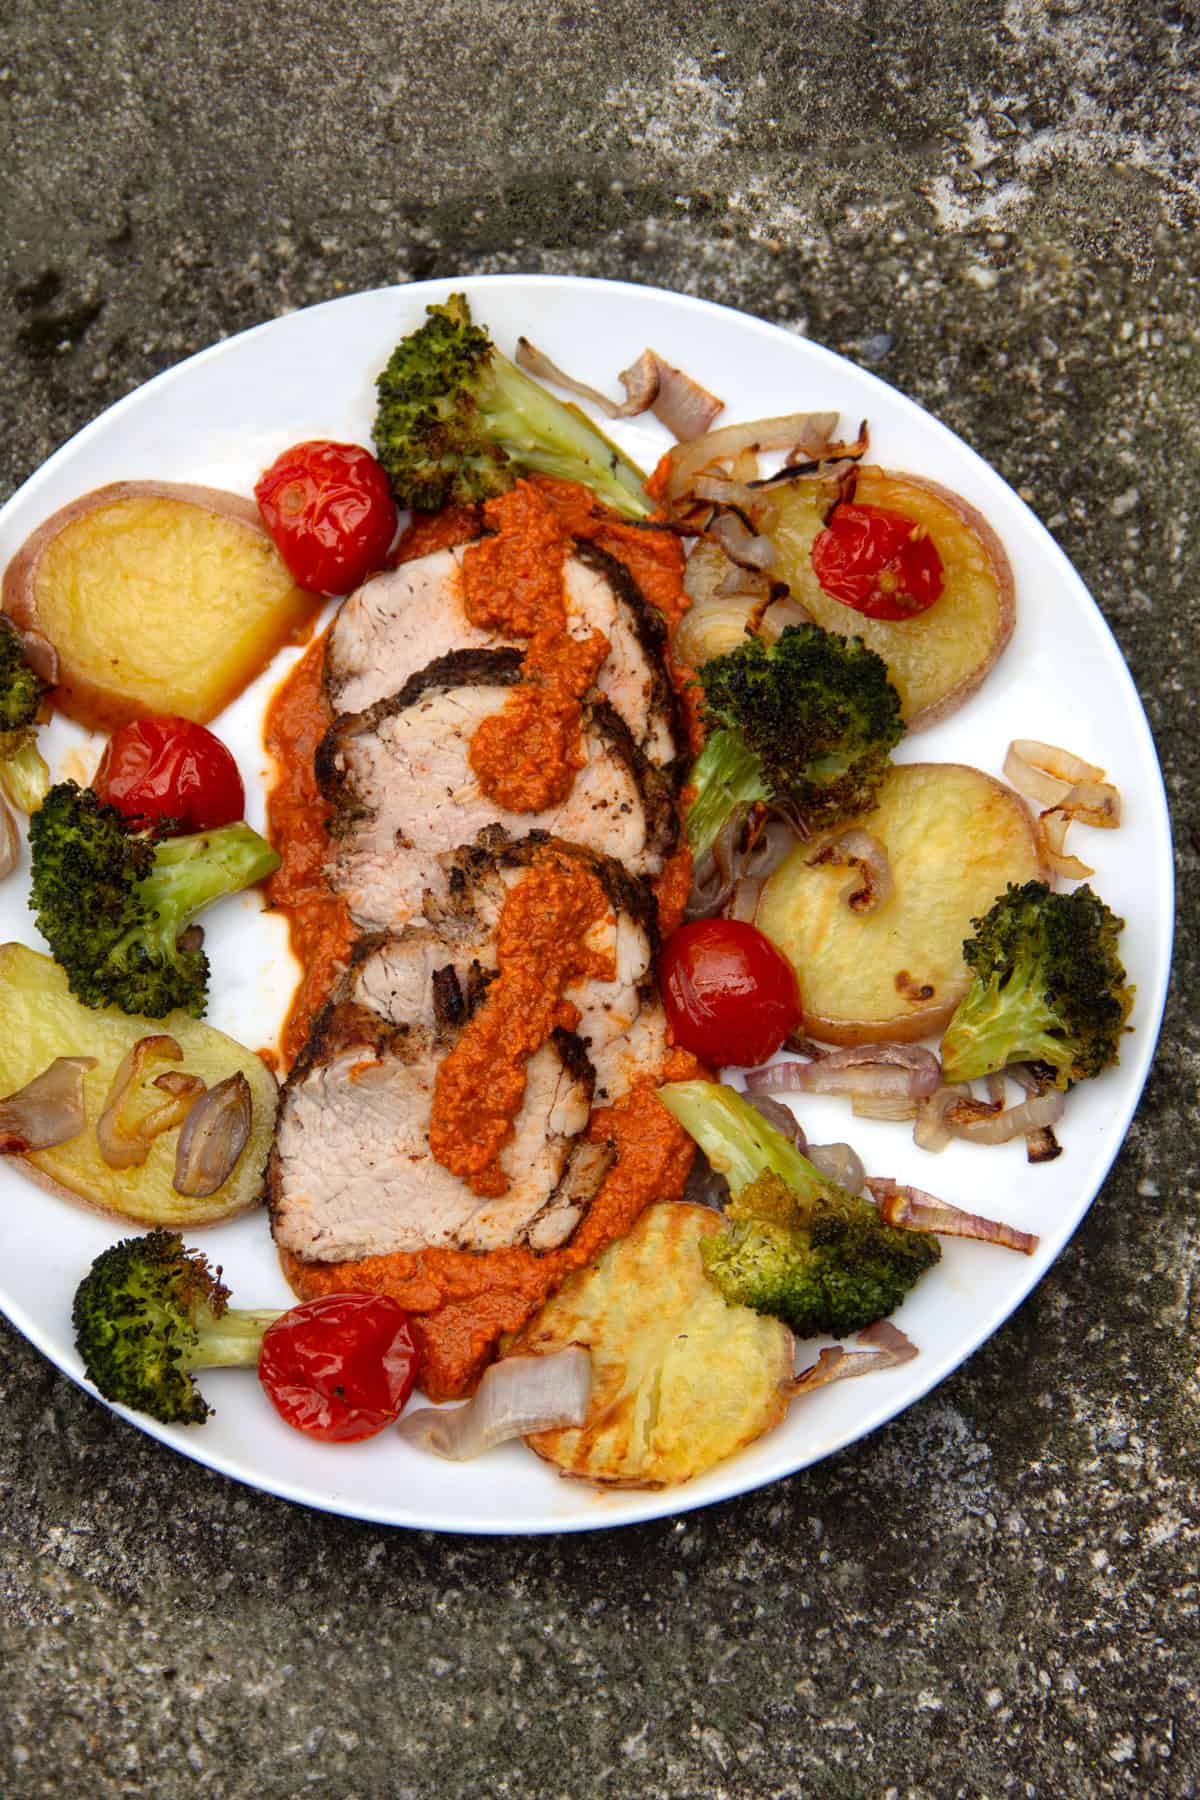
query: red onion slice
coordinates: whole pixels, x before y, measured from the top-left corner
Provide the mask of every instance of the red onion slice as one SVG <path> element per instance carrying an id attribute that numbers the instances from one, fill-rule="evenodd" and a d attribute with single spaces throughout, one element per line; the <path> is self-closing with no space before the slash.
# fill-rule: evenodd
<path id="1" fill-rule="evenodd" d="M 1065 1106 L 1065 1094 L 1060 1090 L 1054 1089 L 1042 1095 L 1032 1097 L 1014 1107 L 999 1111 L 988 1110 L 985 1116 L 955 1119 L 953 1106 L 946 1116 L 955 1135 L 974 1143 L 1001 1144 L 1047 1126 L 1054 1126 L 1062 1116 Z"/>
<path id="2" fill-rule="evenodd" d="M 1029 1255 L 1037 1249 L 1039 1238 L 1002 1222 L 969 1213 L 914 1187 L 900 1185 L 887 1178 L 868 1179 L 866 1184 L 885 1223 L 903 1229 L 979 1240 Z"/>
<path id="3" fill-rule="evenodd" d="M 887 1320 L 880 1320 L 857 1335 L 857 1344 L 871 1346 L 867 1351 L 849 1352 L 841 1346 L 823 1349 L 819 1354 L 817 1362 L 794 1379 L 788 1389 L 793 1396 L 812 1391 L 835 1381 L 854 1378 L 897 1366 L 911 1360 L 919 1354 L 918 1349 L 905 1334 Z"/>
<path id="4" fill-rule="evenodd" d="M 537 379 L 548 382 L 595 406 L 606 418 L 613 419 L 623 416 L 622 409 L 601 392 L 569 376 L 526 337 L 519 336 L 514 359 L 518 366 Z M 645 410 L 639 406 L 636 411 Z"/>
<path id="5" fill-rule="evenodd" d="M 648 347 L 619 378 L 626 391 L 626 400 L 619 405 L 599 391 L 571 377 L 523 335 L 518 339 L 515 360 L 523 370 L 592 404 L 608 419 L 630 418 L 651 410 L 678 440 L 685 441 L 705 434 L 725 403 Z"/>
<path id="6" fill-rule="evenodd" d="M 917 1113 L 913 1136 L 918 1147 L 934 1153 L 941 1153 L 947 1146 L 955 1134 L 946 1121 L 946 1113 L 953 1103 L 970 1099 L 970 1088 L 965 1084 L 960 1083 L 939 1087 L 921 1103 Z"/>
<path id="7" fill-rule="evenodd" d="M 231 1175 L 245 1147 L 253 1122 L 253 1103 L 249 1082 L 240 1070 L 208 1090 L 189 1110 L 179 1135 L 173 1184 L 175 1191 L 186 1197 L 204 1198 L 216 1192 Z"/>
<path id="8" fill-rule="evenodd" d="M 917 1102 L 937 1089 L 941 1078 L 940 1066 L 935 1055 L 922 1045 L 878 1044 L 840 1048 L 822 1056 L 819 1061 L 778 1063 L 769 1068 L 752 1071 L 747 1077 L 747 1092 L 798 1092 L 839 1094 L 863 1101 L 890 1100 Z"/>
<path id="9" fill-rule="evenodd" d="M 703 535 L 717 543 L 729 559 L 741 569 L 757 573 L 772 568 L 776 559 L 776 548 L 770 537 L 755 534 L 735 512 L 721 512 L 708 526 Z"/>
<path id="10" fill-rule="evenodd" d="M 586 1348 L 576 1345 L 544 1356 L 515 1355 L 490 1365 L 471 1400 L 457 1408 L 431 1407 L 405 1416 L 397 1427 L 401 1436 L 411 1443 L 452 1461 L 466 1461 L 505 1441 L 542 1431 L 581 1425 L 586 1417 L 591 1395 L 591 1357 Z"/>
<path id="11" fill-rule="evenodd" d="M 852 1147 L 842 1141 L 824 1145 L 812 1145 L 805 1151 L 802 1143 L 798 1146 L 817 1170 L 829 1180 L 852 1194 L 860 1194 L 865 1184 L 865 1170 L 861 1160 Z"/>
<path id="12" fill-rule="evenodd" d="M 58 1057 L 41 1073 L 20 1089 L 0 1100 L 0 1155 L 21 1155 L 50 1148 L 74 1138 L 83 1131 L 86 1121 L 83 1074 L 97 1065 L 93 1057 Z"/>
<path id="13" fill-rule="evenodd" d="M 633 366 L 619 375 L 627 394 L 626 409 L 621 409 L 621 417 L 649 405 L 660 422 L 682 443 L 703 437 L 724 407 L 724 402 L 682 371 L 667 362 L 652 349 L 647 349 Z M 650 397 L 643 405 L 642 396 L 648 393 Z"/>

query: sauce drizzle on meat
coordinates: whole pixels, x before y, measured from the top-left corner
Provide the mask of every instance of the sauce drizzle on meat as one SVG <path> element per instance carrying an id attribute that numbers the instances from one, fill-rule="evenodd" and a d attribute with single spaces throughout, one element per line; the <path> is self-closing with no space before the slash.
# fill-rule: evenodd
<path id="1" fill-rule="evenodd" d="M 498 979 L 441 1064 L 436 1077 L 429 1138 L 431 1152 L 443 1166 L 467 1181 L 476 1195 L 497 1196 L 507 1192 L 508 1181 L 499 1163 L 500 1151 L 511 1138 L 526 1090 L 526 1061 L 556 1027 L 571 1030 L 579 1021 L 579 1010 L 562 996 L 570 981 L 590 977 L 610 982 L 616 975 L 612 957 L 589 948 L 587 934 L 611 913 L 601 885 L 592 873 L 549 854 L 508 894 L 501 913 L 497 943 Z"/>

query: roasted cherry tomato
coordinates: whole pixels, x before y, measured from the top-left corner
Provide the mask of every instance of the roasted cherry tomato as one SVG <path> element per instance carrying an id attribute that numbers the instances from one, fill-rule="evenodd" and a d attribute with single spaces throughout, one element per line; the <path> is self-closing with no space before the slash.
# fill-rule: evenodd
<path id="1" fill-rule="evenodd" d="M 398 1417 L 411 1393 L 417 1373 L 418 1353 L 407 1315 L 395 1301 L 382 1295 L 351 1292 L 324 1296 L 296 1306 L 268 1327 L 263 1339 L 258 1368 L 260 1379 L 279 1416 L 296 1429 L 327 1442 L 353 1442 L 375 1435 Z"/>
<path id="2" fill-rule="evenodd" d="M 360 446 L 317 440 L 299 444 L 286 451 L 262 475 L 254 488 L 261 515 L 292 578 L 305 590 L 323 594 L 346 594 L 382 565 L 397 528 L 397 512 L 386 473 L 376 459 Z"/>
<path id="3" fill-rule="evenodd" d="M 894 511 L 875 506 L 850 502 L 836 505 L 825 528 L 815 537 L 811 554 L 813 569 L 824 592 L 867 617 L 899 621 L 917 615 L 933 605 L 943 590 L 943 564 L 938 550 L 924 528 Z"/>
<path id="4" fill-rule="evenodd" d="M 109 739 L 92 785 L 98 796 L 130 818 L 173 819 L 180 833 L 205 832 L 243 819 L 245 793 L 235 759 L 223 743 L 205 728 L 178 716 L 160 715 L 137 719 L 118 728 Z"/>
<path id="5" fill-rule="evenodd" d="M 676 1043 L 712 1065 L 757 1066 L 777 1051 L 801 1019 L 801 1006 L 795 973 L 790 963 L 761 932 L 749 924 L 717 918 L 684 925 L 666 941 L 659 963 L 660 984 L 668 1020 Z"/>

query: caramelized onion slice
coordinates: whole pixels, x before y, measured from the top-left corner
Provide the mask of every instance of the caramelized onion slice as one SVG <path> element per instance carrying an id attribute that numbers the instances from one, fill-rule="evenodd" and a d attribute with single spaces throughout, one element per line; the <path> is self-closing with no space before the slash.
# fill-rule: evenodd
<path id="1" fill-rule="evenodd" d="M 41 1073 L 19 1090 L 0 1100 L 0 1155 L 20 1155 L 53 1147 L 79 1135 L 86 1123 L 83 1083 L 83 1074 L 96 1066 L 96 1058 L 85 1057 L 58 1057 Z"/>
<path id="2" fill-rule="evenodd" d="M 918 1349 L 905 1334 L 887 1320 L 880 1320 L 857 1335 L 857 1344 L 870 1346 L 868 1350 L 851 1352 L 840 1346 L 823 1349 L 819 1354 L 817 1362 L 797 1376 L 789 1386 L 789 1392 L 794 1396 L 817 1389 L 832 1382 L 872 1373 L 910 1361 L 919 1354 Z"/>
<path id="3" fill-rule="evenodd" d="M 1037 1249 L 1039 1238 L 1002 1222 L 969 1213 L 914 1187 L 901 1185 L 887 1178 L 868 1179 L 867 1186 L 885 1223 L 898 1228 L 973 1239 L 987 1242 L 1029 1255 Z"/>
<path id="4" fill-rule="evenodd" d="M 189 1110 L 178 1139 L 173 1187 L 185 1197 L 206 1197 L 216 1192 L 230 1176 L 245 1147 L 253 1122 L 253 1103 L 249 1084 L 241 1070 L 209 1089 Z"/>
<path id="5" fill-rule="evenodd" d="M 1088 763 L 1064 749 L 1035 740 L 1017 739 L 1009 743 L 1003 766 L 1005 777 L 1015 787 L 1043 805 L 1055 805 L 1077 782 L 1100 782 L 1106 772 L 1101 768 Z"/>
<path id="6" fill-rule="evenodd" d="M 514 361 L 518 366 L 536 378 L 557 386 L 595 406 L 605 417 L 612 419 L 630 415 L 601 392 L 573 378 L 556 365 L 549 356 L 523 335 L 518 337 Z M 644 407 L 637 407 L 634 411 L 642 411 Z"/>
<path id="7" fill-rule="evenodd" d="M 856 872 L 843 889 L 841 897 L 853 913 L 866 915 L 886 903 L 894 893 L 894 881 L 886 848 L 876 837 L 861 828 L 851 828 L 826 844 L 810 861 L 810 866 L 829 865 L 850 867 Z"/>
<path id="8" fill-rule="evenodd" d="M 26 659 L 36 675 L 50 686 L 57 685 L 59 674 L 59 659 L 55 647 L 41 632 L 33 628 L 20 628 L 18 632 Z"/>
<path id="9" fill-rule="evenodd" d="M 585 1347 L 574 1345 L 544 1356 L 518 1355 L 502 1359 L 488 1367 L 472 1399 L 458 1408 L 430 1407 L 404 1417 L 397 1427 L 402 1438 L 449 1460 L 463 1461 L 476 1457 L 499 1443 L 545 1430 L 581 1425 L 586 1417 L 591 1394 L 591 1356 Z"/>
<path id="10" fill-rule="evenodd" d="M 830 412 L 812 412 L 779 416 L 727 426 L 678 446 L 670 452 L 666 499 L 672 505 L 689 492 L 694 477 L 712 465 L 727 461 L 746 451 L 803 450 L 809 457 L 818 456 L 825 450 L 837 425 L 839 414 Z"/>
<path id="11" fill-rule="evenodd" d="M 619 375 L 628 397 L 615 416 L 631 416 L 649 408 L 681 443 L 702 437 L 725 406 L 723 402 L 682 371 L 667 362 L 652 349 L 647 348 L 635 364 Z"/>
<path id="12" fill-rule="evenodd" d="M 181 1124 L 206 1086 L 202 1079 L 182 1071 L 171 1071 L 148 1083 L 148 1071 L 155 1062 L 180 1062 L 183 1053 L 177 1040 L 166 1034 L 153 1034 L 139 1039 L 119 1064 L 95 1130 L 101 1157 L 110 1168 L 122 1169 L 143 1165 L 156 1137 Z"/>

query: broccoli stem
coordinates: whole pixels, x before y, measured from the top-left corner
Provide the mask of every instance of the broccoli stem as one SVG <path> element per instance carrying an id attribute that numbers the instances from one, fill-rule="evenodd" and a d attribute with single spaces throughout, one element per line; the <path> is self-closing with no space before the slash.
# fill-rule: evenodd
<path id="1" fill-rule="evenodd" d="M 282 1314 L 279 1310 L 226 1309 L 219 1317 L 192 1317 L 196 1335 L 195 1342 L 181 1350 L 180 1362 L 187 1370 L 220 1367 L 257 1366 L 264 1333 Z"/>
<path id="2" fill-rule="evenodd" d="M 711 733 L 692 769 L 689 781 L 696 791 L 687 813 L 688 841 L 693 857 L 698 859 L 710 849 L 731 813 L 741 804 L 758 802 L 770 798 L 771 790 L 763 778 L 760 760 L 735 730 L 721 729 Z"/>
<path id="3" fill-rule="evenodd" d="M 219 898 L 262 881 L 280 865 L 280 857 L 260 835 L 243 822 L 209 832 L 164 840 L 155 846 L 152 872 L 135 886 L 136 897 L 159 916 L 159 935 L 173 943 L 195 915 Z"/>
<path id="4" fill-rule="evenodd" d="M 745 1098 L 727 1085 L 698 1081 L 669 1083 L 656 1090 L 658 1098 L 702 1149 L 713 1167 L 728 1179 L 734 1198 L 747 1186 L 767 1173 L 782 1177 L 801 1204 L 811 1204 L 831 1186 L 814 1165 L 772 1128 Z"/>
<path id="5" fill-rule="evenodd" d="M 1040 1061 L 1050 1064 L 1061 1075 L 1073 1066 L 1073 1048 L 1060 1036 L 1052 1034 L 1052 1028 L 1060 1022 L 1048 1006 L 1031 964 L 1019 967 L 1004 983 L 995 975 L 985 983 L 976 982 L 956 1011 L 940 1046 L 944 1080 L 949 1083 L 967 1082 L 999 1070 L 1012 1061 Z"/>
<path id="6" fill-rule="evenodd" d="M 50 776 L 48 767 L 31 734 L 10 752 L 6 752 L 0 741 L 0 788 L 12 804 L 28 815 L 34 812 L 41 804 L 49 790 Z"/>
<path id="7" fill-rule="evenodd" d="M 583 483 L 626 517 L 647 519 L 654 508 L 645 493 L 641 471 L 578 409 L 557 400 L 494 348 L 477 394 L 477 401 L 491 431 L 514 461 L 545 475 Z"/>

